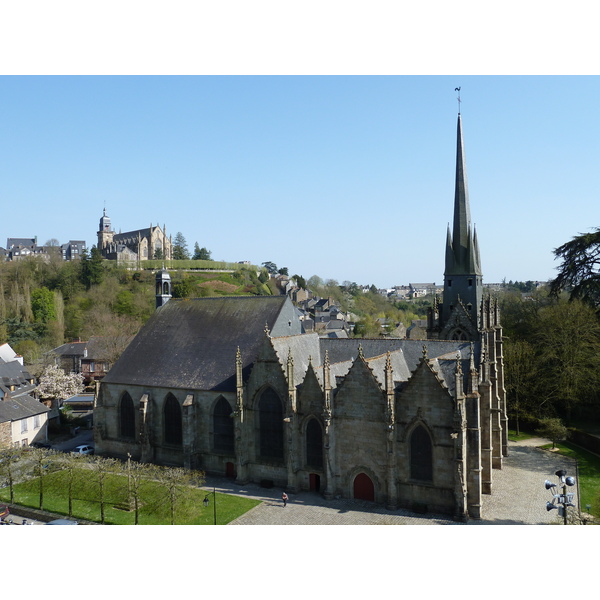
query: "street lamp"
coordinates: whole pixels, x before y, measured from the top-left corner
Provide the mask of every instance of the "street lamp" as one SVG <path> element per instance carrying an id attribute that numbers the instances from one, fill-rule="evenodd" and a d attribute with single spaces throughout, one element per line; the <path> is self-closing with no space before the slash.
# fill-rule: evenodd
<path id="1" fill-rule="evenodd" d="M 567 492 L 567 486 L 571 487 L 575 485 L 575 478 L 571 476 L 567 476 L 567 472 L 564 470 L 559 470 L 554 474 L 559 478 L 560 484 L 562 487 L 562 493 L 560 493 L 558 485 L 547 480 L 545 482 L 545 488 L 551 491 L 553 499 L 546 503 L 547 512 L 557 508 L 559 516 L 563 516 L 564 524 L 567 525 L 567 508 L 576 506 L 573 504 L 574 492 Z"/>
<path id="2" fill-rule="evenodd" d="M 216 525 L 217 523 L 216 502 L 216 490 L 217 489 L 213 488 L 213 509 L 214 523 L 212 524 Z M 203 501 L 203 504 L 206 509 L 208 507 L 210 502 L 209 499 L 210 491 L 205 497 Z"/>

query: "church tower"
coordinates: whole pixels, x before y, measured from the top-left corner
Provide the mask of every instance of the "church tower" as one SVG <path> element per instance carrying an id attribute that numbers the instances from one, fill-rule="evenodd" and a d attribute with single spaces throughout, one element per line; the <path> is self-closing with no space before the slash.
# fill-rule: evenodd
<path id="1" fill-rule="evenodd" d="M 448 226 L 446 245 L 443 302 L 438 308 L 437 335 L 440 339 L 477 340 L 481 324 L 481 306 L 483 291 L 481 264 L 476 232 L 471 223 L 465 156 L 463 140 L 461 116 L 459 112 L 457 127 L 457 142 L 454 211 L 452 232 Z"/>
<path id="2" fill-rule="evenodd" d="M 100 220 L 98 235 L 98 249 L 102 251 L 113 241 L 114 231 L 112 230 L 110 217 L 106 216 L 106 209 L 104 209 L 103 214 Z"/>

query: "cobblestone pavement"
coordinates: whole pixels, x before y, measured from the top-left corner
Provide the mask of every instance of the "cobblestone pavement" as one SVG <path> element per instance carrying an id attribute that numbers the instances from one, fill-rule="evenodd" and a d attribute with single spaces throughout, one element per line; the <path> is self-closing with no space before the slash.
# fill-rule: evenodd
<path id="1" fill-rule="evenodd" d="M 260 499 L 262 503 L 232 522 L 231 525 L 453 525 L 459 524 L 442 515 L 419 515 L 403 509 L 391 511 L 370 502 L 353 500 L 326 500 L 316 493 L 304 492 L 293 494 L 288 491 L 289 499 L 287 506 L 283 508 L 280 488 L 265 489 L 255 484 L 239 486 L 226 479 L 207 477 L 206 489 L 215 488 L 217 492 L 228 493 Z M 546 503 L 552 496 L 543 486 L 546 479 L 556 482 L 555 470 L 564 469 L 576 477 L 574 460 L 537 448 L 547 440 L 532 439 L 521 442 L 509 442 L 509 456 L 504 458 L 502 470 L 493 470 L 493 494 L 483 496 L 483 520 L 469 520 L 469 525 L 495 524 L 547 524 L 557 522 L 557 511 L 546 512 Z M 574 502 L 577 505 L 577 495 Z"/>

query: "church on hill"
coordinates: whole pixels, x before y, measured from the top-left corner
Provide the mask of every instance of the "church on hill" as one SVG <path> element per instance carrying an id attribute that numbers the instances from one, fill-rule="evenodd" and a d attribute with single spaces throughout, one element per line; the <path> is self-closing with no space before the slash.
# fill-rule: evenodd
<path id="1" fill-rule="evenodd" d="M 115 260 L 120 264 L 135 265 L 142 261 L 156 259 L 172 260 L 172 239 L 166 235 L 166 227 L 152 226 L 148 228 L 122 233 L 117 233 L 113 230 L 110 217 L 108 217 L 105 208 L 99 226 L 97 247 L 101 252 L 102 256 L 109 260 Z"/>
<path id="2" fill-rule="evenodd" d="M 476 234 L 471 225 L 460 113 L 458 119 L 454 220 L 446 242 L 443 302 L 434 305 L 427 320 L 427 339 L 336 339 L 305 332 L 289 297 L 235 297 L 170 299 L 170 279 L 167 270 L 157 273 L 157 310 L 100 384 L 94 409 L 96 454 L 124 457 L 129 453 L 135 460 L 182 466 L 289 491 L 312 490 L 327 498 L 342 497 L 374 501 L 394 510 L 401 507 L 420 512 L 445 513 L 460 521 L 482 518 L 482 496 L 493 492 L 493 474 L 507 454 L 507 417 L 503 378 L 502 333 L 497 302 L 483 295 L 481 264 Z"/>

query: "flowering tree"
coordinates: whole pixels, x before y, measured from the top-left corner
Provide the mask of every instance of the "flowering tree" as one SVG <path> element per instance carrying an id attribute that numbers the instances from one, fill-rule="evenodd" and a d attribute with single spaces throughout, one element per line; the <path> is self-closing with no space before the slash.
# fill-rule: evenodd
<path id="1" fill-rule="evenodd" d="M 75 373 L 66 374 L 64 371 L 55 365 L 50 365 L 44 371 L 40 378 L 37 390 L 41 398 L 46 399 L 55 399 L 61 401 L 83 392 L 83 375 Z"/>

